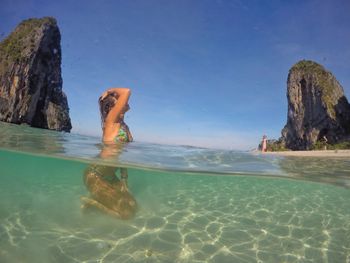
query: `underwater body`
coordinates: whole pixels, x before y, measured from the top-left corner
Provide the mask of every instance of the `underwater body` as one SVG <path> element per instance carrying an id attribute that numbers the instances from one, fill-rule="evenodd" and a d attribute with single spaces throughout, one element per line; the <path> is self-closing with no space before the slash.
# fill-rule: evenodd
<path id="1" fill-rule="evenodd" d="M 280 157 L 257 153 L 219 150 L 182 146 L 170 146 L 135 142 L 114 148 L 103 148 L 99 138 L 74 134 L 61 133 L 0 122 L 0 262 L 261 262 L 350 262 L 350 161 L 346 158 Z M 127 204 L 134 200 L 138 206 L 120 206 L 116 208 L 105 204 L 103 200 L 98 200 L 86 179 L 88 169 L 95 166 L 113 168 L 118 178 L 123 169 L 128 170 L 127 195 L 120 194 L 114 199 L 125 199 Z M 84 200 L 90 200 L 107 209 L 84 209 Z M 124 219 L 110 213 L 121 214 L 125 209 L 132 212 Z M 123 181 L 118 179 L 116 185 Z"/>

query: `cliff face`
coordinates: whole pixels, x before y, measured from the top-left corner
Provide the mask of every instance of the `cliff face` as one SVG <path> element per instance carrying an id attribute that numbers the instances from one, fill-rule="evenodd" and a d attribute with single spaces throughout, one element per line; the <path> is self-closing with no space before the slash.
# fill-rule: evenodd
<path id="1" fill-rule="evenodd" d="M 350 135 L 350 106 L 344 94 L 343 88 L 331 73 L 327 71 L 320 65 L 314 62 L 303 60 L 294 65 L 289 72 L 287 84 L 288 112 L 287 123 L 282 132 L 282 138 L 287 148 L 294 150 L 302 150 L 309 149 L 317 141 L 327 139 L 328 143 L 335 143 L 340 141 Z"/>
<path id="2" fill-rule="evenodd" d="M 0 121 L 15 123 L 26 123 L 34 127 L 50 129 L 69 132 L 72 128 L 69 113 L 67 98 L 62 90 L 60 32 L 55 19 L 47 17 L 40 19 L 32 19 L 26 20 L 19 24 L 13 32 L 5 39 L 0 44 Z"/>

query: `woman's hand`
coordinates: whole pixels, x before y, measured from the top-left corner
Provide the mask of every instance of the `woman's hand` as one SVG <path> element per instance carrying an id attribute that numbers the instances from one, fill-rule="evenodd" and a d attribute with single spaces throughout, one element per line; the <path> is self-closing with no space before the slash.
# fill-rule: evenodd
<path id="1" fill-rule="evenodd" d="M 108 96 L 109 94 L 108 90 L 106 91 L 101 95 L 100 99 L 102 100 Z"/>

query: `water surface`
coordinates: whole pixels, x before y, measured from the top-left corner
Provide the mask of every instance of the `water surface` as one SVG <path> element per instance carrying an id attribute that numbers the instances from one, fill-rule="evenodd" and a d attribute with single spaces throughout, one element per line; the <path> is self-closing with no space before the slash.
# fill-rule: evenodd
<path id="1" fill-rule="evenodd" d="M 169 146 L 140 143 L 131 143 L 122 148 L 104 149 L 97 138 L 72 134 L 66 134 L 0 123 L 0 156 L 0 262 L 350 262 L 350 165 L 348 159 L 300 158 L 284 158 L 241 152 L 204 149 L 185 146 Z M 81 210 L 81 197 L 90 195 L 83 182 L 83 172 L 90 163 L 128 168 L 128 187 L 137 202 L 138 209 L 134 217 L 128 220 L 120 220 L 96 211 Z"/>

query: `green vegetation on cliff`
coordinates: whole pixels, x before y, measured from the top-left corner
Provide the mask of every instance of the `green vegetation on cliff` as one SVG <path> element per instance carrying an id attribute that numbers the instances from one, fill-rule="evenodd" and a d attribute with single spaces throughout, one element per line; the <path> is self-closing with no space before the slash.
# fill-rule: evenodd
<path id="1" fill-rule="evenodd" d="M 311 146 L 310 150 L 343 150 L 350 149 L 350 141 L 343 141 L 338 143 L 330 144 L 329 144 L 324 141 L 317 141 Z M 285 145 L 281 139 L 277 140 L 271 139 L 273 140 L 268 140 L 267 145 L 267 151 L 270 152 L 289 151 L 291 150 L 285 147 Z M 261 145 L 259 145 L 259 149 L 261 149 Z"/>
<path id="2" fill-rule="evenodd" d="M 278 140 L 272 139 L 267 141 L 267 151 L 270 152 L 285 151 L 289 151 L 289 149 L 287 149 L 284 142 L 280 139 Z"/>
<path id="3" fill-rule="evenodd" d="M 32 52 L 35 47 L 35 36 L 36 30 L 45 24 L 50 25 L 56 25 L 56 20 L 51 17 L 45 17 L 40 19 L 29 19 L 25 20 L 19 24 L 13 32 L 5 39 L 0 43 L 0 75 L 2 75 L 8 67 L 10 65 L 16 62 L 20 61 L 25 57 L 24 50 L 28 49 Z"/>
<path id="4" fill-rule="evenodd" d="M 323 141 L 318 141 L 313 145 L 312 146 L 312 150 L 325 150 L 323 149 L 332 150 L 341 150 L 350 149 L 350 141 L 345 141 L 333 144 L 328 144 Z"/>
<path id="5" fill-rule="evenodd" d="M 294 70 L 300 70 L 307 74 L 311 74 L 310 73 L 314 74 L 314 73 L 318 74 L 323 72 L 326 71 L 324 67 L 321 65 L 313 61 L 309 60 L 302 60 L 294 64 L 290 70 L 290 72 Z"/>

